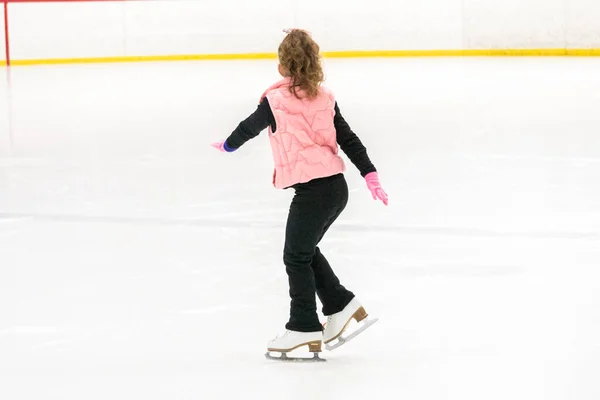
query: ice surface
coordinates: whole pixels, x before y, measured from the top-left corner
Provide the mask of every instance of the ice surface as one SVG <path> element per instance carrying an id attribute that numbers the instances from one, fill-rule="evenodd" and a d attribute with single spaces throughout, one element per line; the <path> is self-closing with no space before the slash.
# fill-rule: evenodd
<path id="1" fill-rule="evenodd" d="M 326 356 L 329 362 L 304 365 L 269 362 L 264 357 L 266 342 L 284 327 L 288 310 L 287 280 L 281 257 L 286 212 L 292 193 L 271 188 L 272 161 L 265 133 L 232 154 L 220 154 L 208 144 L 223 138 L 256 107 L 261 92 L 277 78 L 275 62 L 198 62 L 26 67 L 0 71 L 0 398 L 4 400 L 187 399 L 317 399 L 598 400 L 600 391 L 600 59 L 482 59 L 327 60 L 328 85 L 335 91 L 343 114 L 369 149 L 391 201 L 389 208 L 372 200 L 355 168 L 348 162 L 350 205 L 321 245 L 342 281 L 380 321 L 360 337 Z"/>

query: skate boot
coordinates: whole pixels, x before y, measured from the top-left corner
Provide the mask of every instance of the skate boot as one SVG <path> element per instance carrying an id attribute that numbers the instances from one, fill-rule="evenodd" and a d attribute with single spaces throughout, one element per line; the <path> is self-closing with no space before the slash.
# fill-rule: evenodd
<path id="1" fill-rule="evenodd" d="M 287 330 L 283 335 L 279 336 L 268 342 L 268 350 L 265 355 L 267 359 L 283 361 L 325 361 L 325 359 L 320 358 L 319 354 L 322 350 L 322 341 L 323 337 L 321 331 L 309 332 L 300 332 Z M 308 351 L 313 354 L 313 358 L 299 357 L 288 357 L 287 354 L 304 346 L 308 346 Z M 271 352 L 280 353 L 279 357 L 271 355 Z"/>
<path id="2" fill-rule="evenodd" d="M 356 298 L 353 298 L 349 304 L 341 311 L 328 317 L 327 321 L 324 325 L 323 339 L 327 349 L 330 351 L 339 347 L 355 337 L 376 322 L 378 318 L 369 319 L 366 311 Z M 360 326 L 347 336 L 342 336 L 352 321 L 353 318 Z"/>

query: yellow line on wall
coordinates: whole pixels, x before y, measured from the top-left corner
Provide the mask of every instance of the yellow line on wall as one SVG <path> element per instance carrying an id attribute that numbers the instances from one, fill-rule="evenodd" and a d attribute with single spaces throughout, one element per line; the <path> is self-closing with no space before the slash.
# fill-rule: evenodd
<path id="1" fill-rule="evenodd" d="M 327 58 L 367 58 L 390 57 L 472 57 L 476 56 L 485 57 L 495 56 L 499 57 L 532 56 L 577 56 L 581 57 L 592 56 L 600 56 L 600 48 L 594 49 L 492 49 L 470 50 L 366 50 L 336 51 L 322 52 L 323 56 Z M 276 53 L 233 53 L 229 54 L 168 55 L 144 56 L 89 57 L 85 58 L 26 59 L 11 60 L 11 65 L 16 66 L 51 64 L 111 63 L 162 61 L 218 60 L 244 60 L 277 59 Z"/>
<path id="2" fill-rule="evenodd" d="M 338 57 L 342 58 L 353 57 L 462 57 L 485 56 L 582 56 L 600 56 L 600 48 L 598 49 L 480 49 L 458 50 L 388 50 L 366 51 L 353 51 L 323 52 L 324 57 Z"/>
<path id="3" fill-rule="evenodd" d="M 11 65 L 16 66 L 36 65 L 47 64 L 70 64 L 93 63 L 113 63 L 136 62 L 165 61 L 179 61 L 202 60 L 236 60 L 277 59 L 276 53 L 248 53 L 246 54 L 209 54 L 187 55 L 169 55 L 147 56 L 127 56 L 105 57 L 73 58 L 41 59 L 26 59 L 22 60 L 16 59 L 11 60 Z"/>

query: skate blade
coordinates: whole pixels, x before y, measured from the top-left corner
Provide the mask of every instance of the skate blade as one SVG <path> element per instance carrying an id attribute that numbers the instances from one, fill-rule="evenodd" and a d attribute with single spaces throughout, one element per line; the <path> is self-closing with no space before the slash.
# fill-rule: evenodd
<path id="1" fill-rule="evenodd" d="M 360 327 L 351 333 L 347 336 L 341 335 L 336 339 L 332 342 L 325 344 L 325 348 L 329 351 L 331 351 L 338 348 L 354 338 L 374 324 L 380 319 L 377 318 L 368 318 L 360 322 Z"/>
<path id="2" fill-rule="evenodd" d="M 279 361 L 284 362 L 325 362 L 326 359 L 319 357 L 319 353 L 315 352 L 311 358 L 307 357 L 291 357 L 287 356 L 287 353 L 279 353 L 282 354 L 278 357 L 271 354 L 272 352 L 267 351 L 267 353 L 265 353 L 265 357 L 269 360 Z"/>

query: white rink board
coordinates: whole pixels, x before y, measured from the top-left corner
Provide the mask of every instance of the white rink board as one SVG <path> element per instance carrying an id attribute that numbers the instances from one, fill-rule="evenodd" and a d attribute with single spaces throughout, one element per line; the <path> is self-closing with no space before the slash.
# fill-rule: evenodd
<path id="1" fill-rule="evenodd" d="M 290 1 L 262 0 L 258 3 L 253 1 L 224 0 L 222 1 L 173 1 L 125 2 L 125 11 L 124 30 L 126 37 L 126 55 L 155 54 L 204 54 L 266 52 L 274 53 L 283 36 L 282 29 L 292 26 L 293 16 Z"/>
<path id="2" fill-rule="evenodd" d="M 252 1 L 228 0 L 220 2 L 193 0 L 167 1 L 94 2 L 86 3 L 10 3 L 11 42 L 14 59 L 101 57 L 275 52 L 284 28 L 301 27 L 312 31 L 324 50 L 429 50 L 523 48 L 600 48 L 600 2 L 593 0 L 508 0 L 504 2 L 492 0 L 431 0 L 419 1 L 397 0 L 373 0 L 366 5 L 365 1 L 266 0 Z"/>
<path id="3" fill-rule="evenodd" d="M 569 0 L 465 0 L 464 15 L 465 41 L 465 47 L 471 49 L 524 48 L 564 48 L 565 42 L 564 24 L 565 2 Z"/>
<path id="4" fill-rule="evenodd" d="M 295 1 L 295 12 L 296 24 L 313 32 L 322 47 L 327 50 L 370 50 L 461 49 L 463 44 L 462 3 L 456 0 L 426 0 L 420 1 L 374 0 L 367 2 L 360 0 L 333 0 L 329 1 L 311 0 Z M 317 8 L 321 12 L 314 12 Z"/>
<path id="5" fill-rule="evenodd" d="M 600 47 L 600 2 L 595 0 L 566 0 L 566 46 L 569 48 L 596 48 Z"/>
<path id="6" fill-rule="evenodd" d="M 5 33 L 4 12 L 4 6 L 1 2 L 0 5 L 0 53 L 1 51 L 0 58 L 0 64 L 6 61 L 5 37 Z"/>
<path id="7" fill-rule="evenodd" d="M 123 12 L 124 2 L 95 2 L 37 3 L 9 3 L 9 13 L 11 52 L 11 59 L 34 59 L 125 56 L 125 39 L 123 20 Z"/>

